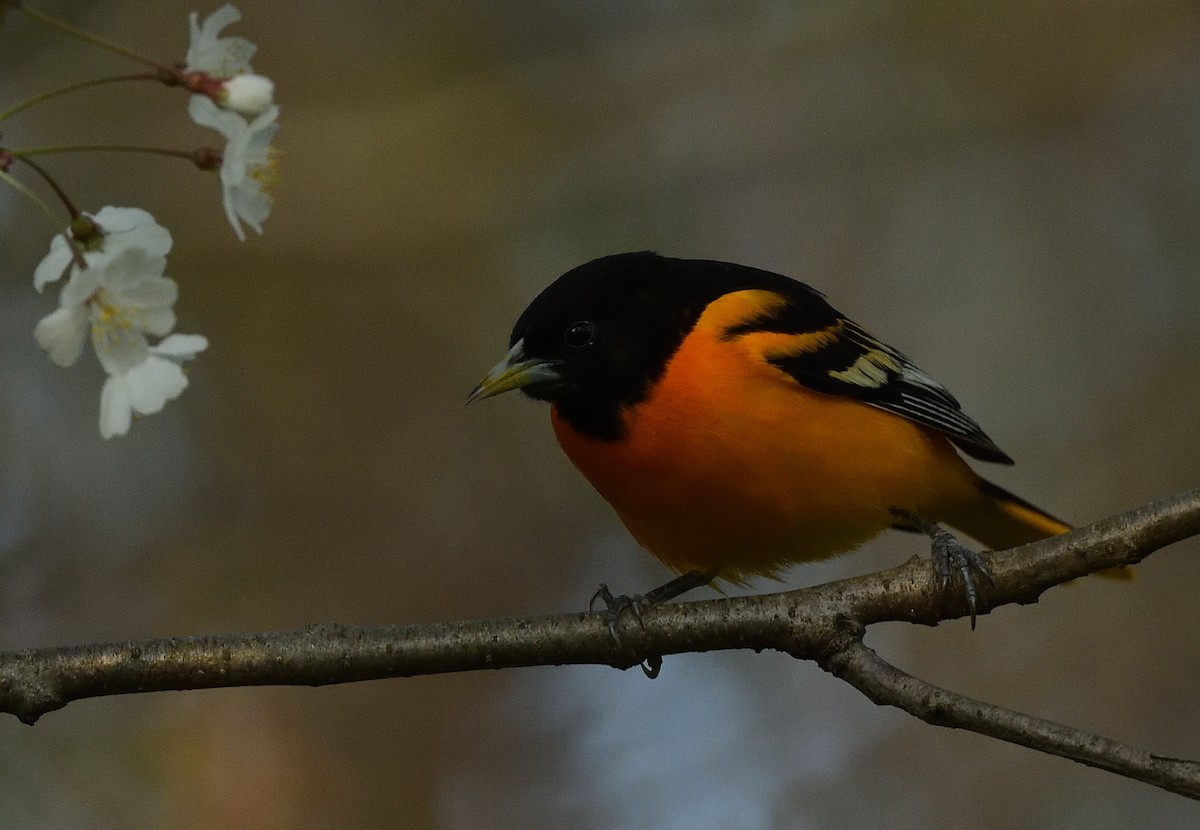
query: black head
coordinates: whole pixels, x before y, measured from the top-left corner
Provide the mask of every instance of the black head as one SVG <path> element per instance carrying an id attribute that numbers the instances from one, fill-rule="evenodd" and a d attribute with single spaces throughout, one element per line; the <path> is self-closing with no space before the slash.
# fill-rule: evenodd
<path id="1" fill-rule="evenodd" d="M 739 267 L 717 262 L 670 259 L 648 251 L 615 255 L 593 260 L 562 275 L 535 298 L 515 324 L 510 339 L 510 354 L 473 393 L 472 400 L 519 387 L 528 396 L 554 403 L 560 414 L 577 429 L 595 437 L 613 439 L 621 437 L 621 410 L 644 399 L 651 386 L 662 375 L 669 359 L 710 301 L 737 287 Z"/>

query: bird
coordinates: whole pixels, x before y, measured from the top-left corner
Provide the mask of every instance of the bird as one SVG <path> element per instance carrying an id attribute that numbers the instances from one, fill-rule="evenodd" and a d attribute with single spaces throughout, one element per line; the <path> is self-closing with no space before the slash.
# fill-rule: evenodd
<path id="1" fill-rule="evenodd" d="M 665 602 L 697 587 L 720 581 L 743 585 L 754 576 L 779 577 L 784 568 L 841 554 L 891 528 L 929 535 L 938 583 L 946 589 L 952 572 L 960 573 L 973 628 L 980 594 L 978 580 L 992 580 L 982 558 L 946 528 L 952 528 L 993 549 L 1005 549 L 1066 532 L 1070 525 L 980 476 L 963 457 L 1006 465 L 1013 463 L 947 389 L 905 356 L 835 309 L 819 290 L 771 271 L 727 262 L 673 258 L 645 250 L 600 257 L 570 270 L 546 287 L 525 309 L 511 331 L 508 353 L 469 395 L 467 403 L 518 389 L 531 398 L 549 403 L 552 429 L 563 452 L 612 507 L 636 541 L 678 576 L 643 595 L 614 597 L 603 584 L 595 596 L 608 603 L 612 633 L 623 609 Z"/>

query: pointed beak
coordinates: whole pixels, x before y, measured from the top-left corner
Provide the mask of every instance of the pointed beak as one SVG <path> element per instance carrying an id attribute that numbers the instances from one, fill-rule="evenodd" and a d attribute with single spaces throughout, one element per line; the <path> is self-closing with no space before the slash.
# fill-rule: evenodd
<path id="1" fill-rule="evenodd" d="M 494 396 L 505 392 L 535 384 L 560 380 L 561 376 L 554 367 L 553 361 L 526 358 L 523 339 L 517 341 L 503 360 L 495 366 L 471 393 L 467 400 L 468 404 L 477 400 Z"/>

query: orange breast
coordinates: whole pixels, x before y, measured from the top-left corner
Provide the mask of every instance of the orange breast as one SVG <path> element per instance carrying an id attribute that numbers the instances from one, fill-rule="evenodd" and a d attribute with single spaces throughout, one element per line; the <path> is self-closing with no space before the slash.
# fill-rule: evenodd
<path id="1" fill-rule="evenodd" d="M 788 563 L 824 558 L 850 549 L 892 525 L 891 508 L 908 509 L 934 521 L 978 496 L 975 475 L 941 434 L 851 399 L 810 391 L 762 359 L 762 342 L 750 337 L 725 342 L 718 336 L 732 320 L 762 301 L 757 292 L 737 292 L 713 303 L 681 346 L 647 400 L 626 412 L 627 435 L 617 442 L 599 441 L 577 432 L 552 409 L 553 430 L 565 453 L 617 512 L 637 541 L 675 571 L 710 570 L 733 582 L 752 574 L 772 574 Z"/>

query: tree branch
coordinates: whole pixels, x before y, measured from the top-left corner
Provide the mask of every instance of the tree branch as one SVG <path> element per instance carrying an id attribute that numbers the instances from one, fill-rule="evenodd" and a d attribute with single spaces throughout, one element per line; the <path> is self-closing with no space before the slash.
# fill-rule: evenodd
<path id="1" fill-rule="evenodd" d="M 932 724 L 967 729 L 1138 779 L 1192 798 L 1200 798 L 1200 764 L 1158 757 L 1111 740 L 970 699 L 930 685 L 891 666 L 863 644 L 862 633 L 869 624 L 898 620 L 929 625 L 966 615 L 965 601 L 940 592 L 927 558 L 915 558 L 896 568 L 860 577 L 782 593 L 657 606 L 646 609 L 641 627 L 629 614 L 623 618 L 620 643 L 613 641 L 603 614 L 567 614 L 407 626 L 359 627 L 323 624 L 285 632 L 220 635 L 57 647 L 0 653 L 0 709 L 31 725 L 42 715 L 81 698 L 154 691 L 264 685 L 318 685 L 414 675 L 538 665 L 603 664 L 625 669 L 655 656 L 726 649 L 770 649 L 813 660 L 878 703 L 897 706 Z M 988 608 L 1033 602 L 1049 587 L 1100 570 L 1138 562 L 1161 547 L 1200 533 L 1200 491 L 1196 489 L 1038 543 L 984 556 L 995 582 L 983 595 Z"/>
<path id="2" fill-rule="evenodd" d="M 1021 713 L 940 688 L 910 675 L 883 660 L 861 641 L 861 630 L 847 632 L 836 647 L 817 661 L 828 671 L 848 682 L 877 704 L 895 706 L 932 725 L 965 729 L 1106 770 L 1200 800 L 1200 763 L 1157 756 L 1108 738 Z"/>

